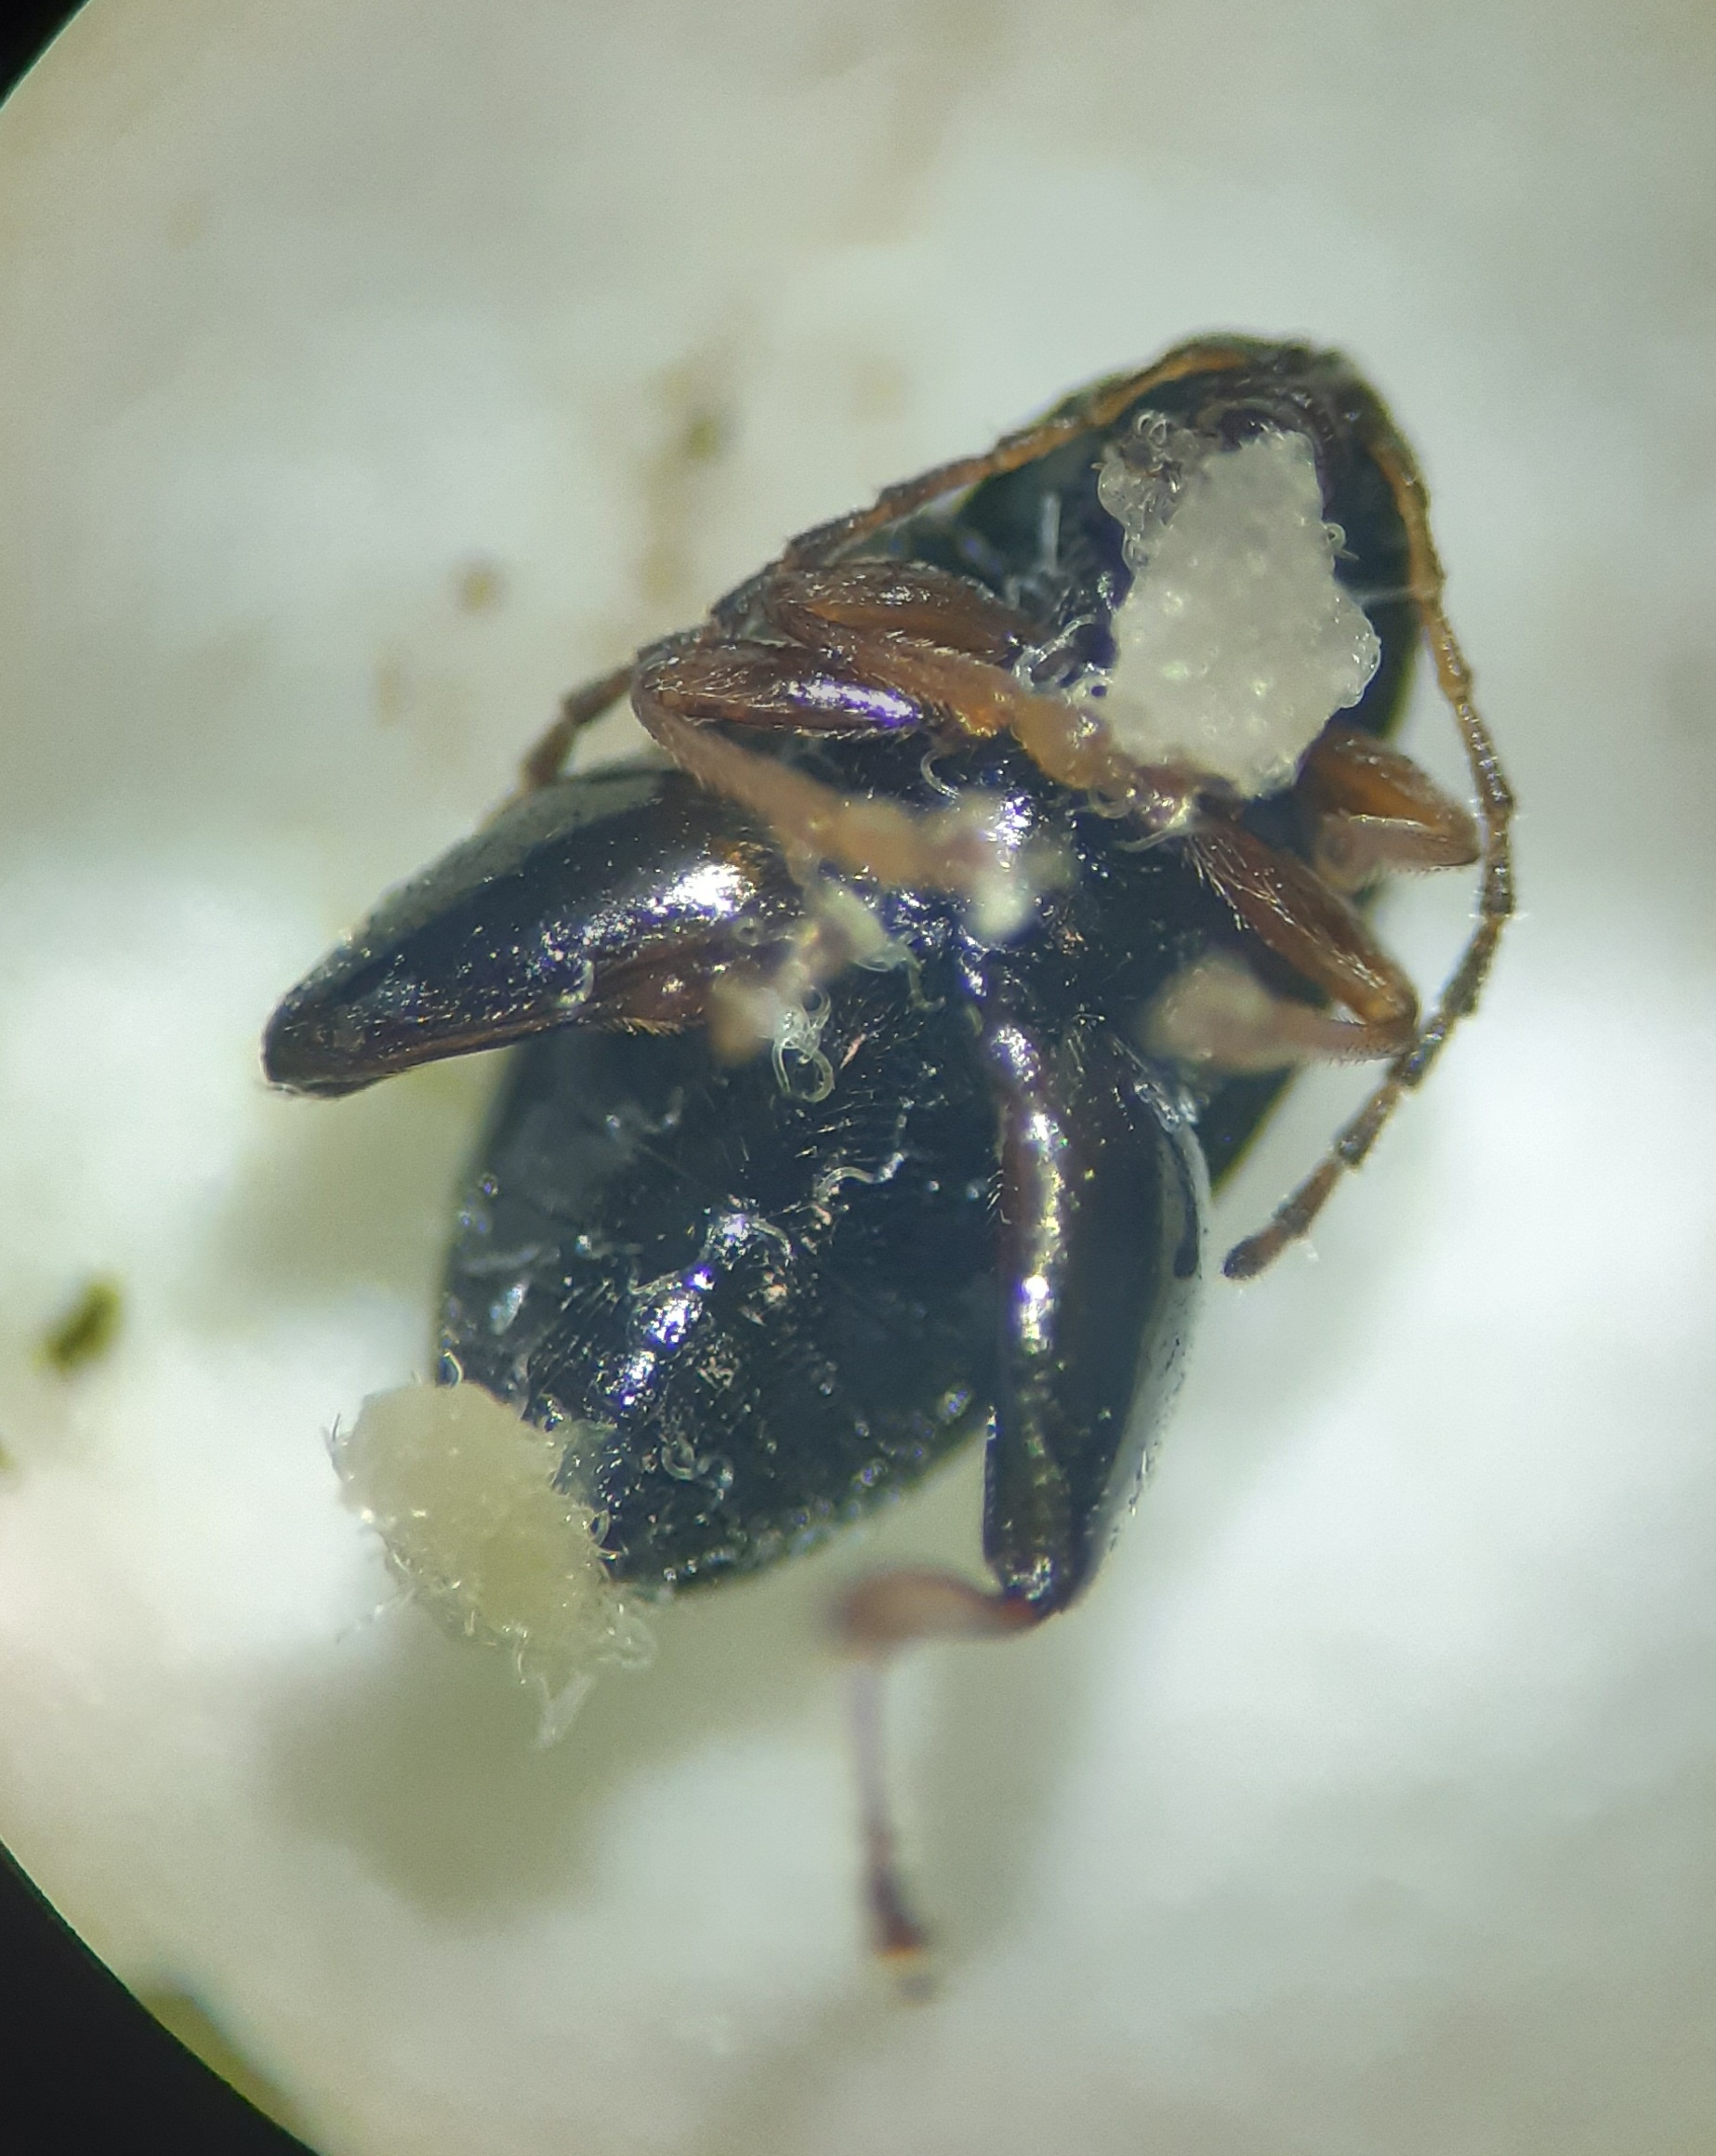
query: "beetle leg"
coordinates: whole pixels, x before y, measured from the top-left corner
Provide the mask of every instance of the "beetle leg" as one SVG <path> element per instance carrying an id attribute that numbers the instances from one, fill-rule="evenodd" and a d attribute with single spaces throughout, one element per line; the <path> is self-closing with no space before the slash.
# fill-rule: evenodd
<path id="1" fill-rule="evenodd" d="M 843 652 L 842 630 L 879 633 L 1006 665 L 1030 638 L 1031 623 L 969 579 L 923 564 L 868 559 L 815 571 L 777 571 L 761 583 L 756 595 L 769 621 L 795 641 L 810 648 Z"/>
<path id="2" fill-rule="evenodd" d="M 1354 1022 L 1293 998 L 1272 993 L 1242 962 L 1219 954 L 1193 966 L 1171 981 L 1150 1013 L 1147 1038 L 1153 1051 L 1183 1061 L 1207 1062 L 1228 1073 L 1276 1069 L 1303 1060 L 1352 1061 L 1398 1055 L 1417 1033 L 1410 991 L 1347 908 L 1332 914 L 1315 881 L 1340 892 L 1359 890 L 1383 872 L 1471 865 L 1481 850 L 1477 824 L 1465 808 L 1444 794 L 1412 760 L 1359 729 L 1330 727 L 1310 752 L 1299 781 L 1300 795 L 1317 818 L 1310 881 L 1289 856 L 1276 854 L 1236 825 L 1215 826 L 1192 843 L 1192 855 L 1249 928 L 1350 1009 L 1370 1013 Z M 1293 938 L 1288 922 L 1310 928 L 1322 953 Z"/>
<path id="3" fill-rule="evenodd" d="M 528 752 L 521 767 L 521 790 L 527 794 L 549 784 L 559 777 L 577 735 L 626 696 L 635 672 L 635 662 L 630 661 L 567 694 L 554 721 Z"/>
<path id="4" fill-rule="evenodd" d="M 1010 730 L 1047 774 L 1063 783 L 1124 807 L 1158 834 L 1183 826 L 1194 813 L 1199 782 L 1193 772 L 1140 766 L 1115 746 L 1105 728 L 1065 698 L 1031 691 L 1007 670 L 983 660 L 869 630 L 825 625 L 824 643 L 838 639 L 851 679 L 815 673 L 784 652 L 765 673 L 761 658 L 773 648 L 693 639 L 660 653 L 641 667 L 632 684 L 633 707 L 646 730 L 683 770 L 770 822 L 785 849 L 871 875 L 888 887 L 922 887 L 972 894 L 993 873 L 993 848 L 983 843 L 965 809 L 926 813 L 874 798 L 851 796 L 707 730 L 712 716 L 746 722 L 739 693 L 749 677 L 777 701 L 761 723 L 826 731 L 831 709 L 842 731 L 894 730 L 943 714 L 971 736 Z M 812 713 L 801 700 L 807 681 L 823 705 Z"/>
<path id="5" fill-rule="evenodd" d="M 1002 1589 L 1046 1613 L 1065 1607 L 1087 1584 L 1138 1487 L 1159 1420 L 1177 1387 L 1201 1260 L 1202 1162 L 1189 1123 L 1143 1088 L 1138 1058 L 1106 1028 L 1081 1026 L 1049 1054 L 1023 1023 L 995 1023 L 987 1040 L 1000 1111 L 1002 1328 L 995 1425 L 986 1457 L 984 1553 Z"/>
<path id="6" fill-rule="evenodd" d="M 1213 820 L 1186 838 L 1187 855 L 1202 877 L 1227 901 L 1238 922 L 1310 982 L 1353 1014 L 1362 1026 L 1372 1030 L 1373 1044 L 1360 1053 L 1377 1055 L 1399 1052 L 1414 1036 L 1418 1003 L 1410 979 L 1376 940 L 1360 915 L 1297 858 L 1268 846 L 1237 822 Z"/>
<path id="7" fill-rule="evenodd" d="M 1307 1061 L 1345 1062 L 1379 1059 L 1399 1052 L 1404 1031 L 1401 1021 L 1359 1023 L 1312 1004 L 1271 992 L 1242 959 L 1219 952 L 1187 967 L 1172 979 L 1150 1006 L 1144 1021 L 1143 1041 L 1150 1053 L 1183 1063 L 1205 1065 L 1223 1076 L 1278 1070 Z"/>
<path id="8" fill-rule="evenodd" d="M 874 877 L 886 887 L 959 891 L 968 888 L 977 865 L 959 857 L 950 843 L 949 813 L 925 814 L 882 799 L 852 796 L 696 723 L 686 714 L 666 663 L 644 667 L 632 686 L 632 703 L 646 730 L 696 783 L 765 821 L 789 861 L 825 861 Z"/>
<path id="9" fill-rule="evenodd" d="M 677 773 L 631 768 L 594 774 L 520 801 L 415 884 L 396 893 L 279 1006 L 264 1040 L 264 1069 L 271 1081 L 303 1093 L 341 1094 L 419 1063 L 485 1048 L 572 1022 L 670 1030 L 694 1021 L 722 968 L 788 941 L 803 901 L 771 846 L 736 824 L 731 810 Z"/>
<path id="10" fill-rule="evenodd" d="M 892 1655 L 910 1644 L 936 1640 L 970 1640 L 1003 1637 L 1032 1627 L 1045 1614 L 1019 1597 L 984 1589 L 951 1573 L 904 1568 L 863 1579 L 841 1598 L 834 1613 L 837 1640 L 851 1658 L 851 1710 L 864 1847 L 865 1895 L 874 1952 L 895 1967 L 911 1989 L 921 1989 L 926 1933 L 915 1915 L 902 1876 L 887 1783 L 881 1718 L 882 1676 Z"/>
<path id="11" fill-rule="evenodd" d="M 798 640 L 838 657 L 859 677 L 904 694 L 970 737 L 1010 731 L 1048 777 L 1142 817 L 1157 833 L 1188 820 L 1199 782 L 1195 772 L 1142 766 L 1117 747 L 1107 729 L 1067 698 L 1032 690 L 1007 664 L 1029 632 L 1029 624 L 966 579 L 917 566 L 860 562 L 814 572 L 778 571 L 762 581 L 757 596 L 772 621 Z"/>
<path id="12" fill-rule="evenodd" d="M 874 504 L 798 535 L 784 551 L 778 566 L 794 570 L 827 564 L 851 545 L 934 501 L 1033 463 L 1081 432 L 1104 427 L 1150 388 L 1199 373 L 1230 371 L 1249 365 L 1267 348 L 1247 339 L 1224 337 L 1180 346 L 1147 366 L 1097 383 L 1065 405 L 1002 439 L 988 451 L 957 459 L 883 490 Z"/>
<path id="13" fill-rule="evenodd" d="M 1023 1630 L 1064 1608 L 1087 1586 L 1141 1480 L 1160 1418 L 1177 1388 L 1201 1261 L 1202 1162 L 1190 1126 L 1143 1090 L 1138 1060 L 1105 1029 L 1082 1027 L 1048 1053 L 1023 1024 L 1006 1019 L 991 1025 L 986 1046 L 997 1094 L 1001 1171 L 999 1278 L 1001 1333 L 994 1426 L 985 1458 L 984 1549 L 999 1592 L 945 1574 L 904 1569 L 858 1583 L 838 1610 L 839 1637 L 862 1659 L 856 1695 L 869 1902 L 878 1952 L 914 1954 L 923 1941 L 900 1884 L 881 1779 L 875 1689 L 885 1658 L 917 1639 L 992 1637 Z"/>
<path id="14" fill-rule="evenodd" d="M 906 693 L 838 663 L 838 656 L 795 645 L 711 638 L 688 642 L 650 661 L 647 677 L 651 695 L 701 726 L 721 721 L 760 730 L 857 736 L 908 731 L 923 724 L 928 712 Z"/>
<path id="15" fill-rule="evenodd" d="M 1330 727 L 1309 753 L 1299 780 L 1299 792 L 1316 818 L 1312 861 L 1324 881 L 1339 890 L 1356 891 L 1384 874 L 1468 866 L 1479 860 L 1482 844 L 1477 823 L 1464 805 L 1444 793 L 1415 762 L 1359 728 Z"/>
<path id="16" fill-rule="evenodd" d="M 676 673 L 678 653 L 669 653 L 645 666 L 632 686 L 633 706 L 646 729 L 680 767 L 701 786 L 749 811 L 769 826 L 786 859 L 801 864 L 828 863 L 895 889 L 919 888 L 954 893 L 983 907 L 1002 885 L 1004 898 L 1031 881 L 1016 861 L 1011 836 L 988 816 L 985 796 L 978 790 L 944 810 L 920 810 L 875 795 L 849 795 L 776 759 L 758 753 L 695 720 L 696 695 L 682 693 Z"/>

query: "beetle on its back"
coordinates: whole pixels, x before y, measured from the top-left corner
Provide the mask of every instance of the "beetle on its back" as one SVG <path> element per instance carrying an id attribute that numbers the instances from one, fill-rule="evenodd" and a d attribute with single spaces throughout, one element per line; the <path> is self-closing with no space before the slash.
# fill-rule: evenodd
<path id="1" fill-rule="evenodd" d="M 904 1489 L 974 1432 L 987 1432 L 984 1546 L 995 1589 L 924 1573 L 879 1575 L 842 1612 L 848 1640 L 877 1654 L 917 1636 L 1013 1629 L 1064 1608 L 1087 1585 L 1134 1492 L 1179 1375 L 1197 1280 L 1206 1188 L 1229 1169 L 1298 1061 L 1377 1058 L 1385 1076 L 1319 1168 L 1226 1266 L 1243 1278 L 1300 1233 L 1476 998 L 1511 906 L 1508 793 L 1445 616 L 1417 467 L 1377 398 L 1336 355 L 1223 336 L 1095 387 L 986 454 L 938 468 L 795 542 L 707 617 L 576 696 L 527 763 L 523 795 L 477 836 L 390 901 L 281 1005 L 264 1045 L 270 1077 L 302 1091 L 337 1094 L 425 1059 L 521 1040 L 453 1232 L 442 1321 L 442 1376 L 474 1381 L 557 1440 L 560 1481 L 590 1505 L 602 1567 L 646 1595 L 713 1583 L 770 1564 Z M 1483 861 L 1481 914 L 1460 963 L 1430 1019 L 1353 903 L 1385 873 Z M 1391 746 L 1420 630 L 1466 744 L 1482 827 Z M 668 761 L 558 778 L 576 730 L 627 692 Z M 872 1800 L 872 1893 L 884 1944 L 912 1942 Z"/>

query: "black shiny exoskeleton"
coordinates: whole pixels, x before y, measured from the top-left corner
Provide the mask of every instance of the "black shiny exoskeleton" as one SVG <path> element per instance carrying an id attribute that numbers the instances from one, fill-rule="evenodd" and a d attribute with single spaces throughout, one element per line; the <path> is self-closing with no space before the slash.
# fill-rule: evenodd
<path id="1" fill-rule="evenodd" d="M 766 1566 L 906 1489 L 957 1444 L 987 1432 L 984 1546 L 1002 1602 L 1040 1617 L 1086 1586 L 1134 1492 L 1179 1377 L 1199 1276 L 1205 1204 L 1275 1098 L 1285 1074 L 1153 1054 L 1142 1020 L 1166 986 L 1215 952 L 1232 953 L 1285 1009 L 1352 1008 L 1375 1032 L 1358 1051 L 1393 1058 L 1369 1124 L 1340 1156 L 1353 1163 L 1474 996 L 1506 907 L 1505 789 L 1485 791 L 1485 922 L 1441 1007 L 1422 1028 L 1343 896 L 1313 867 L 1323 819 L 1393 828 L 1363 745 L 1394 728 L 1420 623 L 1459 712 L 1417 473 L 1375 396 L 1333 356 L 1230 338 L 1186 348 L 1137 376 L 1101 385 L 985 457 L 949 467 L 795 543 L 780 563 L 583 701 L 580 718 L 625 690 L 674 762 L 638 764 L 541 783 L 392 900 L 281 1005 L 266 1037 L 270 1077 L 301 1091 L 337 1094 L 423 1059 L 519 1040 L 452 1232 L 440 1330 L 443 1375 L 478 1382 L 565 1440 L 565 1474 L 589 1495 L 613 1574 L 649 1593 L 720 1581 Z M 1337 572 L 1379 635 L 1383 661 L 1325 760 L 1331 772 L 1252 801 L 1192 779 L 1164 812 L 1158 782 L 1080 783 L 1082 736 L 1044 750 L 1031 728 L 1113 660 L 1112 617 L 1131 579 L 1096 479 L 1107 445 L 1142 439 L 1143 414 L 1164 414 L 1217 451 L 1264 427 L 1306 433 L 1344 550 Z M 949 832 L 948 804 L 980 799 L 1023 877 L 1017 921 L 985 917 L 948 836 L 945 871 L 913 878 L 864 819 L 878 802 L 913 811 L 912 833 Z M 773 1039 L 733 1026 L 735 983 L 754 996 L 790 979 L 803 993 Z M 963 684 L 988 682 L 1023 716 L 982 717 Z M 1284 1207 L 1275 1240 L 1301 1231 L 1324 1190 Z M 1354 991 L 1341 968 L 1356 951 L 1383 987 Z"/>

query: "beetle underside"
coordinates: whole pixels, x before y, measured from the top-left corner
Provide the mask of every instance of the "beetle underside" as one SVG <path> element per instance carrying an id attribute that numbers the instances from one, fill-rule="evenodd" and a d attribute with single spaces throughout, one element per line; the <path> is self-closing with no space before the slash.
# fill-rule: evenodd
<path id="1" fill-rule="evenodd" d="M 264 1051 L 271 1077 L 332 1093 L 434 1057 L 524 1039 L 454 1240 L 443 1340 L 450 1362 L 562 1440 L 561 1481 L 587 1500 L 608 1570 L 650 1592 L 757 1569 L 905 1486 L 975 1428 L 988 1431 L 984 1540 L 994 1588 L 918 1572 L 869 1579 L 844 1604 L 841 1631 L 866 1668 L 912 1637 L 1007 1632 L 1064 1608 L 1087 1584 L 1135 1490 L 1180 1368 L 1198 1262 L 1204 1173 L 1223 1173 L 1296 1062 L 1375 1058 L 1383 1076 L 1310 1175 L 1224 1265 L 1247 1279 L 1302 1234 L 1475 1003 L 1511 906 L 1509 794 L 1445 612 L 1421 479 L 1380 402 L 1337 356 L 1217 337 L 1094 387 L 986 453 L 938 467 L 795 541 L 704 620 L 575 694 L 525 763 L 522 796 L 483 834 L 398 897 L 281 1006 Z M 1367 924 L 1363 898 L 1382 875 L 1482 862 L 1478 919 L 1431 1014 Z M 1420 636 L 1467 750 L 1478 821 L 1387 743 Z M 672 768 L 559 778 L 577 733 L 625 695 Z M 870 1743 L 866 1802 L 872 1911 L 885 1948 L 912 1948 Z"/>

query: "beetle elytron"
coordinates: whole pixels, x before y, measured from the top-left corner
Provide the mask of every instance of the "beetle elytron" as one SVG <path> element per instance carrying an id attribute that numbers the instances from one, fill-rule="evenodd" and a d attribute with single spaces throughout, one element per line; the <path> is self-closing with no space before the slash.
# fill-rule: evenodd
<path id="1" fill-rule="evenodd" d="M 655 1595 L 739 1576 L 805 1546 L 914 1482 L 957 1444 L 985 1432 L 987 1590 L 930 1573 L 885 1573 L 860 1585 L 842 1612 L 848 1642 L 877 1656 L 910 1637 L 1024 1627 L 1067 1606 L 1088 1584 L 1137 1488 L 1180 1367 L 1195 1289 L 1207 1190 L 1230 1168 L 1298 1061 L 1376 1058 L 1384 1075 L 1314 1172 L 1225 1266 L 1246 1278 L 1302 1233 L 1475 1002 L 1511 905 L 1508 791 L 1448 622 L 1418 467 L 1378 398 L 1337 354 L 1217 335 L 1092 387 L 995 447 L 887 490 L 873 506 L 806 532 L 706 616 L 574 696 L 526 765 L 521 795 L 474 838 L 393 897 L 280 1006 L 264 1045 L 269 1077 L 298 1091 L 337 1095 L 425 1060 L 520 1041 L 453 1233 L 440 1330 L 444 1375 L 475 1381 L 565 1441 L 562 1474 L 595 1507 L 601 1558 L 614 1577 Z M 1429 1017 L 1360 910 L 1383 874 L 1482 862 L 1479 916 L 1460 961 Z M 1462 737 L 1476 795 L 1476 821 L 1390 745 L 1420 634 Z M 662 756 L 570 779 L 558 776 L 578 730 L 627 694 Z M 872 1791 L 870 1890 L 883 1945 L 912 1944 Z"/>

